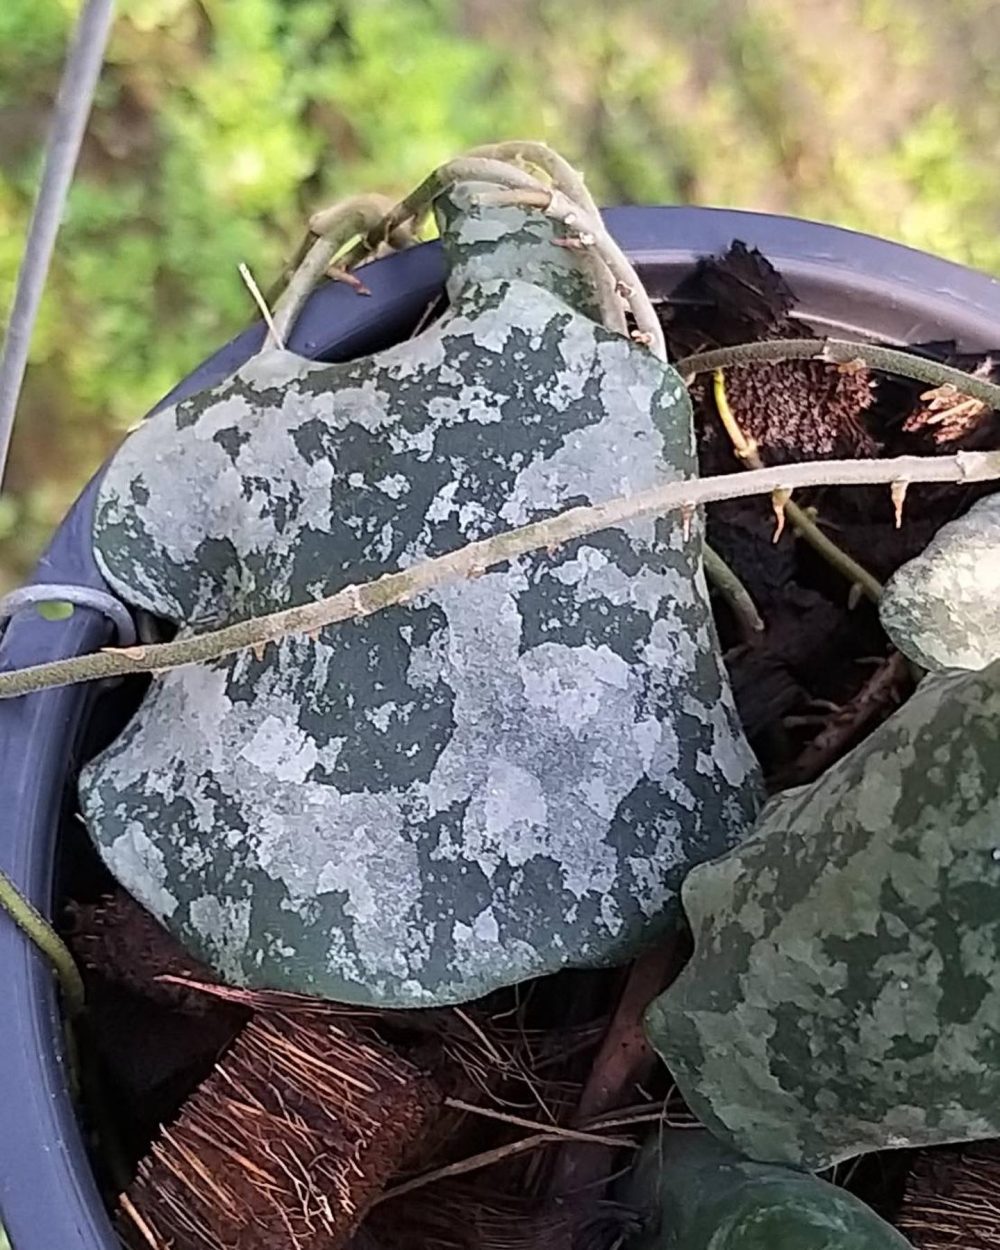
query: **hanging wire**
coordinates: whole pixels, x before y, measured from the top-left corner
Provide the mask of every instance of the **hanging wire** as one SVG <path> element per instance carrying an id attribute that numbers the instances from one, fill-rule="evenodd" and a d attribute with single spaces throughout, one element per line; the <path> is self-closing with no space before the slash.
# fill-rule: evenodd
<path id="1" fill-rule="evenodd" d="M 17 406 L 28 360 L 31 338 L 54 247 L 97 84 L 114 10 L 114 0 L 86 0 L 66 59 L 46 151 L 44 169 L 21 262 L 0 363 L 0 481 L 2 485 Z"/>

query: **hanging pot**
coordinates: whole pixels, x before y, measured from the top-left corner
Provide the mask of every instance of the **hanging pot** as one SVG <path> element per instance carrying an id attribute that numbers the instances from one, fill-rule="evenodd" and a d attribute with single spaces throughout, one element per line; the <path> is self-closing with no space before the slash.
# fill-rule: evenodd
<path id="1" fill-rule="evenodd" d="M 790 218 L 700 208 L 619 208 L 607 212 L 608 227 L 636 266 L 653 300 L 668 298 L 702 256 L 720 253 L 735 239 L 760 249 L 781 273 L 797 296 L 796 314 L 822 334 L 880 339 L 899 344 L 954 338 L 963 352 L 987 351 L 1000 339 L 1000 281 L 880 239 Z M 4 1145 L 0 1148 L 0 1213 L 15 1250 L 118 1250 L 88 1159 L 67 1086 L 63 1035 L 53 979 L 43 958 L 12 923 L 0 923 L 0 961 L 7 998 L 0 1019 L 0 1103 L 5 1111 Z M 73 840 L 84 836 L 73 815 L 75 777 L 87 755 L 119 729 L 135 704 L 127 686 L 100 691 L 88 686 L 70 686 L 0 703 L 0 867 L 46 915 L 65 892 Z M 91 554 L 92 511 L 99 474 L 68 513 L 28 584 L 84 590 L 71 617 L 58 621 L 42 620 L 29 602 L 15 603 L 0 638 L 0 671 L 82 654 L 127 639 L 132 626 L 128 610 L 110 597 Z M 409 334 L 441 290 L 445 270 L 439 248 L 433 243 L 374 263 L 364 271 L 371 298 L 360 298 L 343 284 L 330 283 L 313 294 L 291 337 L 290 349 L 312 359 L 345 360 L 379 350 Z M 221 382 L 258 350 L 264 329 L 256 324 L 208 359 L 160 403 L 159 408 Z"/>

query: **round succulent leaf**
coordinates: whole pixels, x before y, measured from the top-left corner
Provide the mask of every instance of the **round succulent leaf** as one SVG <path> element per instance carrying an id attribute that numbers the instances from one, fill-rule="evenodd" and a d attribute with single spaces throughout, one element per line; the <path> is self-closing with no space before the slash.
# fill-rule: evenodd
<path id="1" fill-rule="evenodd" d="M 678 979 L 648 1010 L 647 1031 L 695 1114 L 730 1145 L 750 1157 L 818 1170 L 868 1151 L 1000 1136 L 1000 660 L 978 672 L 953 672 L 926 678 L 903 708 L 817 781 L 770 802 L 750 840 L 715 861 L 696 868 L 685 881 L 682 900 L 694 934 L 694 955 Z"/>
<path id="2" fill-rule="evenodd" d="M 739 727 L 713 629 L 699 559 L 700 533 L 686 535 L 680 519 L 641 520 L 507 564 L 376 614 L 215 662 L 157 675 L 136 717 L 81 777 L 82 811 L 107 865 L 192 951 L 231 983 L 306 992 L 342 1001 L 414 1006 L 461 1001 L 557 968 L 623 962 L 676 922 L 679 883 L 690 865 L 718 854 L 747 833 L 758 810 L 759 776 Z M 677 373 L 536 284 L 493 277 L 455 292 L 446 316 L 415 338 L 374 356 L 343 365 L 313 364 L 285 352 L 262 353 L 219 388 L 151 418 L 125 442 L 104 476 L 94 543 L 105 576 L 126 600 L 179 622 L 181 636 L 308 601 L 560 510 L 691 475 L 695 468 L 690 403 Z"/>
<path id="3" fill-rule="evenodd" d="M 731 1151 L 705 1130 L 674 1129 L 654 1135 L 640 1154 L 626 1199 L 651 1217 L 644 1232 L 627 1250 L 910 1250 L 910 1242 L 854 1195 L 812 1175 L 779 1165 L 756 1163 Z"/>
<path id="4" fill-rule="evenodd" d="M 980 669 L 1000 657 L 1000 494 L 980 500 L 964 516 L 945 525 L 922 553 L 899 568 L 886 584 L 878 607 L 883 627 L 898 649 L 928 671 L 951 668 Z"/>

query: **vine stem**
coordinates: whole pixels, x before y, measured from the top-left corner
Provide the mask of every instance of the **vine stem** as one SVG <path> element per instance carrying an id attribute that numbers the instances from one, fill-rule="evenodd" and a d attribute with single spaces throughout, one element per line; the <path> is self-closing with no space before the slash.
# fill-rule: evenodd
<path id="1" fill-rule="evenodd" d="M 691 355 L 676 362 L 675 367 L 687 383 L 700 373 L 760 363 L 774 363 L 798 359 L 812 359 L 834 364 L 847 365 L 859 361 L 870 368 L 937 386 L 953 386 L 958 393 L 980 400 L 992 409 L 1000 411 L 1000 385 L 939 362 L 914 355 L 910 352 L 867 343 L 828 338 L 771 340 L 743 344 Z"/>
<path id="2" fill-rule="evenodd" d="M 250 648 L 260 649 L 289 635 L 308 635 L 336 623 L 365 616 L 408 601 L 431 590 L 485 573 L 489 568 L 539 550 L 553 550 L 570 541 L 613 527 L 716 501 L 818 486 L 937 482 L 979 482 L 1000 479 L 1000 451 L 959 452 L 951 456 L 910 456 L 887 459 L 816 461 L 711 477 L 673 481 L 637 494 L 586 507 L 574 507 L 549 518 L 504 532 L 365 583 L 353 584 L 326 598 L 161 644 L 103 650 L 97 653 L 0 673 L 0 698 L 9 698 L 37 690 L 114 676 L 164 671 L 189 664 L 208 662 Z"/>
<path id="3" fill-rule="evenodd" d="M 72 953 L 49 922 L 18 889 L 7 875 L 0 870 L 0 907 L 20 929 L 49 963 L 59 983 L 65 1015 L 64 1032 L 70 1090 L 75 1102 L 79 1099 L 82 1087 L 80 1055 L 75 1028 L 79 1023 L 86 1006 L 85 987 Z"/>
<path id="4" fill-rule="evenodd" d="M 82 978 L 70 951 L 51 925 L 21 893 L 4 873 L 0 870 L 0 905 L 50 963 L 59 981 L 68 1019 L 73 1020 L 82 1014 L 85 1004 L 85 993 Z"/>
<path id="5" fill-rule="evenodd" d="M 799 536 L 864 593 L 872 602 L 877 603 L 881 597 L 882 585 L 875 577 L 824 534 L 806 511 L 793 502 L 786 491 L 782 490 L 774 494 L 774 506 L 779 522 L 775 535 L 775 542 L 780 536 L 784 515 Z M 738 459 L 751 470 L 759 470 L 765 467 L 755 440 L 748 439 L 733 414 L 727 398 L 723 371 L 717 368 L 714 372 L 713 386 L 715 402 L 721 421 L 729 436 Z"/>
<path id="6" fill-rule="evenodd" d="M 386 205 L 384 197 L 373 195 L 353 197 L 315 216 L 310 223 L 313 241 L 301 259 L 284 290 L 274 303 L 271 332 L 281 344 L 285 343 L 296 320 L 311 291 L 326 274 L 338 253 L 356 236 L 370 229 L 385 217 Z"/>
<path id="7" fill-rule="evenodd" d="M 519 160 L 543 170 L 549 177 L 553 186 L 578 203 L 587 213 L 596 215 L 598 210 L 581 173 L 573 168 L 561 155 L 547 145 L 534 140 L 508 140 L 478 147 L 469 151 L 467 155 L 474 157 L 486 157 L 503 161 L 514 161 Z"/>
<path id="8" fill-rule="evenodd" d="M 427 212 L 436 198 L 453 183 L 466 181 L 495 184 L 500 187 L 530 191 L 546 190 L 545 184 L 535 177 L 503 160 L 482 156 L 467 156 L 455 159 L 437 168 L 387 214 L 364 234 L 342 260 L 344 267 L 349 269 L 369 257 L 399 229 L 411 222 L 419 221 Z"/>
<path id="9" fill-rule="evenodd" d="M 520 139 L 473 149 L 464 156 L 438 167 L 400 202 L 356 230 L 337 234 L 343 245 L 360 234 L 341 262 L 346 271 L 374 255 L 385 244 L 395 245 L 403 229 L 420 221 L 440 194 L 455 182 L 468 181 L 492 184 L 499 189 L 493 202 L 537 207 L 575 232 L 574 242 L 594 256 L 593 279 L 605 323 L 616 332 L 627 333 L 622 301 L 629 303 L 637 322 L 637 338 L 662 360 L 667 357 L 661 324 L 633 267 L 604 226 L 600 213 L 580 174 L 557 153 L 543 144 Z M 315 242 L 306 242 L 298 251 L 295 270 L 275 309 L 275 319 L 285 336 L 310 289 L 326 271 L 336 251 L 327 235 L 326 214 L 317 214 L 310 223 Z M 511 162 L 516 160 L 540 170 L 548 176 L 551 186 Z M 327 212 L 339 214 L 339 205 Z"/>
<path id="10" fill-rule="evenodd" d="M 734 572 L 707 542 L 703 546 L 703 560 L 706 576 L 730 607 L 736 619 L 744 640 L 751 640 L 767 628 L 749 592 Z"/>
<path id="11" fill-rule="evenodd" d="M 667 354 L 663 330 L 653 305 L 634 268 L 604 226 L 599 214 L 594 215 L 584 212 L 577 203 L 557 190 L 544 189 L 540 191 L 513 191 L 493 193 L 489 198 L 492 203 L 537 208 L 575 232 L 585 250 L 591 251 L 607 270 L 611 280 L 611 290 L 616 299 L 626 301 L 636 321 L 636 340 L 644 344 L 658 359 L 666 361 Z"/>

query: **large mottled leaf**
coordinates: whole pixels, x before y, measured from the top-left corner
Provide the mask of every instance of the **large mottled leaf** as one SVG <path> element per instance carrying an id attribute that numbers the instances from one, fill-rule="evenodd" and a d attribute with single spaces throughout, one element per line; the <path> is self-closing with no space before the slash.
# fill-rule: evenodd
<path id="1" fill-rule="evenodd" d="M 689 966 L 648 1011 L 648 1031 L 694 1112 L 719 1135 L 747 1156 L 817 1169 L 870 1150 L 1000 1136 L 1000 660 L 979 672 L 939 674 L 925 679 L 902 709 L 813 785 L 789 793 L 767 806 L 755 834 L 743 846 L 692 872 L 682 891 L 696 946 Z"/>
<path id="2" fill-rule="evenodd" d="M 900 567 L 887 584 L 880 602 L 880 617 L 887 634 L 905 655 L 931 671 L 951 668 L 980 669 L 1000 656 L 1000 494 L 979 501 L 962 517 L 944 526 L 921 554 Z"/>
<path id="3" fill-rule="evenodd" d="M 159 675 L 126 732 L 81 777 L 83 813 L 108 866 L 191 950 L 230 981 L 403 1006 L 463 1000 L 556 968 L 622 962 L 675 922 L 679 882 L 689 867 L 724 850 L 746 833 L 757 811 L 757 780 L 719 657 L 699 563 L 700 537 L 674 518 L 636 522 L 520 560 L 376 615 L 214 663 Z M 593 297 L 578 256 L 552 244 L 559 226 L 512 208 L 482 214 L 458 191 L 441 217 L 452 275 L 448 315 L 416 338 L 358 362 L 330 367 L 276 351 L 259 356 L 221 387 L 152 418 L 121 447 L 101 487 L 95 549 L 110 582 L 127 600 L 180 622 L 180 636 L 293 605 L 559 510 L 693 474 L 691 406 L 677 373 L 591 319 Z"/>
<path id="4" fill-rule="evenodd" d="M 704 1130 L 670 1130 L 654 1135 L 641 1153 L 626 1197 L 648 1217 L 643 1234 L 628 1246 L 628 1250 L 908 1250 L 910 1243 L 855 1196 L 816 1177 L 780 1165 L 756 1163 L 732 1152 Z"/>

